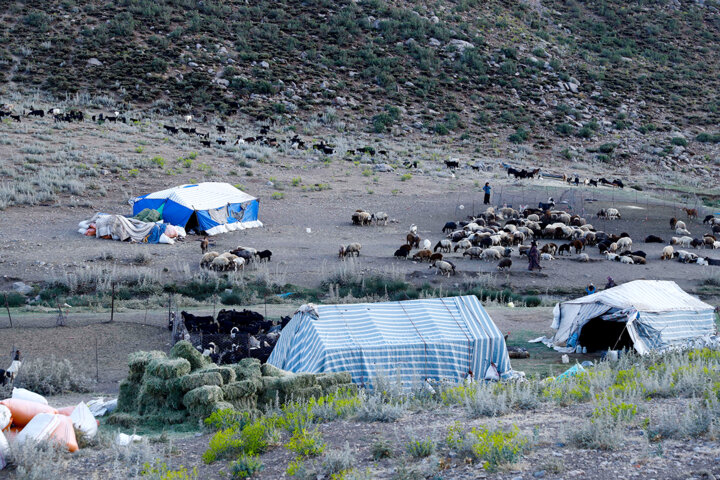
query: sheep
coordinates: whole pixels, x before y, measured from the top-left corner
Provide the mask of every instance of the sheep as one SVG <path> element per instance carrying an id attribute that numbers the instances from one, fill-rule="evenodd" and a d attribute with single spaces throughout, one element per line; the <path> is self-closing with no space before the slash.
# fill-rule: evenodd
<path id="1" fill-rule="evenodd" d="M 482 252 L 482 258 L 486 261 L 501 260 L 502 256 L 500 252 L 494 249 L 487 249 Z"/>
<path id="2" fill-rule="evenodd" d="M 415 253 L 412 258 L 413 260 L 422 261 L 427 260 L 428 262 L 432 254 L 432 251 L 428 249 L 422 249 Z"/>
<path id="3" fill-rule="evenodd" d="M 610 261 L 617 260 L 619 256 L 616 254 L 608 252 L 607 254 L 606 252 L 606 259 Z"/>
<path id="4" fill-rule="evenodd" d="M 682 235 L 687 236 L 691 235 L 691 232 L 686 229 L 680 228 L 676 228 L 675 233 L 678 235 Z"/>
<path id="5" fill-rule="evenodd" d="M 456 252 L 460 249 L 466 250 L 472 247 L 473 246 L 469 239 L 461 239 L 455 246 L 453 251 Z"/>
<path id="6" fill-rule="evenodd" d="M 673 230 L 674 230 L 678 221 L 675 217 L 672 217 L 669 221 L 669 223 L 672 231 Z"/>
<path id="7" fill-rule="evenodd" d="M 247 264 L 254 260 L 254 256 L 252 252 L 248 250 L 242 249 L 237 249 L 229 252 L 245 259 Z"/>
<path id="8" fill-rule="evenodd" d="M 429 265 L 429 269 L 434 267 L 437 268 L 437 273 L 444 275 L 450 276 L 450 275 L 455 273 L 455 266 L 451 263 L 443 260 L 439 260 L 434 263 L 434 265 Z"/>
<path id="9" fill-rule="evenodd" d="M 221 256 L 217 256 L 212 260 L 211 265 L 212 269 L 218 271 L 222 271 L 227 269 L 230 265 L 230 261 L 227 257 Z"/>
<path id="10" fill-rule="evenodd" d="M 214 259 L 219 256 L 219 252 L 212 251 L 204 254 L 200 262 L 200 266 L 201 268 L 205 268 L 209 267 Z"/>
<path id="11" fill-rule="evenodd" d="M 628 256 L 620 256 L 616 258 L 616 260 L 624 264 L 634 264 L 634 262 L 632 258 Z"/>
<path id="12" fill-rule="evenodd" d="M 503 258 L 498 264 L 497 266 L 498 270 L 509 270 L 511 267 L 512 263 L 511 259 L 507 258 Z"/>
<path id="13" fill-rule="evenodd" d="M 234 268 L 236 271 L 240 269 L 244 268 L 246 261 L 244 258 L 240 257 L 236 257 L 234 260 L 233 258 Z"/>
<path id="14" fill-rule="evenodd" d="M 346 256 L 346 252 L 345 247 L 344 245 L 340 245 L 339 250 L 338 256 L 341 260 L 342 259 Z M 407 253 L 404 255 L 407 256 Z M 396 255 L 397 257 L 397 253 L 396 251 Z"/>
<path id="15" fill-rule="evenodd" d="M 406 239 L 406 243 L 412 246 L 412 247 L 419 248 L 421 238 L 416 234 L 412 232 L 411 232 L 407 234 Z"/>
<path id="16" fill-rule="evenodd" d="M 676 221 L 675 226 L 674 225 L 673 229 L 686 229 L 686 224 L 682 221 Z"/>
<path id="17" fill-rule="evenodd" d="M 528 221 L 535 222 L 539 222 L 540 220 L 539 216 L 536 214 L 531 214 L 526 217 L 526 218 Z"/>
<path id="18" fill-rule="evenodd" d="M 712 235 L 706 234 L 703 236 L 703 240 L 704 246 L 711 248 L 713 247 L 713 244 L 718 240 Z"/>
<path id="19" fill-rule="evenodd" d="M 345 256 L 354 256 L 352 255 L 359 257 L 362 246 L 360 243 L 351 243 L 345 247 Z"/>
<path id="20" fill-rule="evenodd" d="M 446 222 L 442 230 L 443 233 L 446 233 L 451 232 L 457 229 L 458 227 L 456 222 Z"/>
<path id="21" fill-rule="evenodd" d="M 663 260 L 669 260 L 673 258 L 674 256 L 674 248 L 671 246 L 667 246 L 663 248 L 662 253 L 660 259 Z"/>
<path id="22" fill-rule="evenodd" d="M 237 248 L 230 252 L 237 254 L 236 252 L 244 251 L 248 252 L 253 255 L 252 256 L 256 257 L 258 255 L 258 251 L 254 248 L 248 247 L 238 246 Z"/>
<path id="23" fill-rule="evenodd" d="M 193 116 L 191 115 L 185 115 L 184 118 L 185 123 L 189 123 L 188 124 L 193 120 Z"/>
<path id="24" fill-rule="evenodd" d="M 564 245 L 560 245 L 558 251 L 558 255 L 562 256 L 566 251 L 569 255 L 571 246 L 570 244 L 562 244 Z"/>
<path id="25" fill-rule="evenodd" d="M 620 238 L 617 242 L 618 249 L 622 252 L 626 251 L 630 251 L 632 247 L 632 240 L 628 237 L 622 237 L 624 238 Z"/>
<path id="26" fill-rule="evenodd" d="M 389 218 L 387 213 L 383 212 L 376 212 L 371 215 L 371 221 L 374 221 L 377 227 L 381 223 L 385 226 L 387 225 L 388 219 Z"/>
<path id="27" fill-rule="evenodd" d="M 696 218 L 698 217 L 698 213 L 697 209 L 692 209 L 684 207 L 681 209 L 686 213 L 688 218 Z"/>
<path id="28" fill-rule="evenodd" d="M 369 225 L 371 225 L 372 220 L 372 216 L 370 213 L 366 212 L 358 212 L 360 221 L 360 225 L 364 226 Z"/>
<path id="29" fill-rule="evenodd" d="M 479 259 L 481 256 L 483 252 L 482 248 L 478 247 L 472 247 L 468 249 L 463 253 L 463 257 L 468 256 L 472 259 Z"/>
<path id="30" fill-rule="evenodd" d="M 629 255 L 629 257 L 633 260 L 634 264 L 638 265 L 642 265 L 646 264 L 646 260 L 643 256 L 633 255 Z"/>
<path id="31" fill-rule="evenodd" d="M 435 246 L 433 250 L 435 253 L 438 249 L 442 252 L 448 253 L 451 251 L 452 247 L 452 243 L 451 241 L 446 239 L 441 239 Z"/>
<path id="32" fill-rule="evenodd" d="M 579 262 L 588 262 L 590 261 L 589 256 L 587 253 L 583 253 L 576 257 L 576 260 Z"/>
<path id="33" fill-rule="evenodd" d="M 684 247 L 690 247 L 690 244 L 691 246 L 693 240 L 692 237 L 687 236 L 683 236 L 678 239 L 678 243 Z"/>
<path id="34" fill-rule="evenodd" d="M 544 260 L 550 261 L 555 259 L 553 255 L 549 253 L 541 253 L 541 259 Z"/>
<path id="35" fill-rule="evenodd" d="M 720 241 L 715 241 L 713 244 L 712 248 L 715 249 L 720 249 Z"/>
<path id="36" fill-rule="evenodd" d="M 698 257 L 696 254 L 683 250 L 679 250 L 677 253 L 678 260 L 683 263 L 687 263 L 694 262 L 696 261 Z"/>
<path id="37" fill-rule="evenodd" d="M 409 250 L 407 250 L 400 248 L 395 251 L 394 254 L 395 257 L 401 258 L 401 257 L 406 259 L 409 252 Z"/>
<path id="38" fill-rule="evenodd" d="M 426 239 L 422 241 L 422 243 L 421 248 L 429 250 L 432 246 L 432 244 L 430 240 L 428 239 Z"/>
<path id="39" fill-rule="evenodd" d="M 267 262 L 271 261 L 272 253 L 271 251 L 267 249 L 256 253 L 257 254 L 259 261 L 267 261 Z"/>
<path id="40" fill-rule="evenodd" d="M 611 252 L 616 252 L 618 249 L 618 245 L 615 241 L 608 246 L 608 250 Z"/>
<path id="41" fill-rule="evenodd" d="M 652 235 L 650 235 L 645 238 L 645 243 L 664 243 L 664 241 L 658 236 Z"/>
<path id="42" fill-rule="evenodd" d="M 550 255 L 554 255 L 557 253 L 558 247 L 555 243 L 550 243 L 543 245 L 543 246 L 540 250 L 541 253 L 549 253 Z"/>

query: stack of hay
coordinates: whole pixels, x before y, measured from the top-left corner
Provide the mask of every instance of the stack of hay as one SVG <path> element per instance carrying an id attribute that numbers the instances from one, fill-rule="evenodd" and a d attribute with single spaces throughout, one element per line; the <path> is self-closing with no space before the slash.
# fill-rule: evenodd
<path id="1" fill-rule="evenodd" d="M 289 373 L 267 364 L 263 365 L 257 359 L 247 358 L 234 365 L 218 366 L 202 355 L 188 342 L 180 341 L 171 350 L 169 356 L 157 351 L 132 353 L 129 358 L 129 375 L 120 385 L 117 411 L 109 418 L 109 422 L 129 426 L 135 425 L 142 419 L 144 423 L 173 424 L 205 418 L 214 411 L 222 409 L 231 409 L 256 413 L 258 409 L 292 400 L 304 400 L 332 393 L 341 388 L 352 387 L 350 373 L 298 374 Z"/>

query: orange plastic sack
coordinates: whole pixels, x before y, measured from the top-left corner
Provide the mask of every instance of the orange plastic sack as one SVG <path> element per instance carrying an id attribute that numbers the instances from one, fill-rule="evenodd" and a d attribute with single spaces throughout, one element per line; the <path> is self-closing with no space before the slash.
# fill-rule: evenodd
<path id="1" fill-rule="evenodd" d="M 73 426 L 72 420 L 68 417 L 63 415 L 59 415 L 60 424 L 58 426 L 51 434 L 51 438 L 52 438 L 59 443 L 67 446 L 68 450 L 72 453 L 78 450 L 78 446 L 76 437 Z"/>
<path id="2" fill-rule="evenodd" d="M 62 415 L 69 416 L 67 417 L 71 416 L 75 408 L 75 406 L 67 406 L 69 407 L 65 407 L 58 409 L 57 408 L 57 412 Z"/>
<path id="3" fill-rule="evenodd" d="M 26 426 L 36 414 L 43 413 L 56 414 L 58 413 L 56 409 L 40 403 L 11 398 L 0 401 L 0 405 L 4 405 L 9 408 L 10 412 L 12 413 L 13 425 L 20 427 Z"/>

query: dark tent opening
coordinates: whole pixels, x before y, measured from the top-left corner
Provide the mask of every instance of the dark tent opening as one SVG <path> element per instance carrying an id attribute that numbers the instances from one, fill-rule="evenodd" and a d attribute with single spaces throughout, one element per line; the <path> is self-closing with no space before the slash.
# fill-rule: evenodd
<path id="1" fill-rule="evenodd" d="M 197 233 L 199 225 L 196 212 L 193 212 L 189 218 L 184 228 L 185 228 L 186 232 L 190 232 L 191 230 L 195 230 Z"/>
<path id="2" fill-rule="evenodd" d="M 606 321 L 599 317 L 595 317 L 582 327 L 579 337 L 578 344 L 587 348 L 588 352 L 593 351 L 612 349 L 617 350 L 627 349 L 629 350 L 633 348 L 633 342 L 626 328 L 626 322 Z"/>

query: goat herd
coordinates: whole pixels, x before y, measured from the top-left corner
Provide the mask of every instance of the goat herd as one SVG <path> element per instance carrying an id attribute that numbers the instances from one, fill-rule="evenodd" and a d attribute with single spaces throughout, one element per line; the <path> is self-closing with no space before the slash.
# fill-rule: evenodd
<path id="1" fill-rule="evenodd" d="M 447 237 L 435 242 L 420 238 L 414 224 L 406 234 L 405 241 L 394 253 L 394 257 L 429 263 L 440 274 L 449 276 L 456 273 L 456 266 L 448 257 L 454 253 L 460 258 L 479 259 L 498 262 L 497 268 L 502 271 L 508 271 L 512 265 L 511 257 L 515 251 L 518 256 L 526 256 L 531 247 L 529 243 L 542 239 L 547 240 L 539 249 L 540 260 L 550 261 L 560 256 L 576 254 L 578 262 L 591 262 L 590 257 L 585 248 L 595 246 L 606 259 L 626 264 L 643 265 L 648 261 L 647 255 L 642 249 L 633 250 L 633 240 L 628 233 L 610 234 L 596 229 L 583 217 L 554 209 L 555 203 L 551 197 L 548 202 L 540 202 L 537 208 L 525 208 L 519 211 L 508 207 L 497 209 L 491 207 L 478 216 L 462 221 L 448 221 L 441 230 Z M 675 247 L 720 249 L 720 218 L 708 214 L 702 224 L 710 226 L 710 231 L 699 237 L 692 238 L 685 222 L 672 218 L 669 224 L 677 236 L 672 237 L 662 251 L 661 260 L 676 259 L 681 262 L 702 265 L 720 265 L 720 260 L 681 249 Z M 384 211 L 373 214 L 361 209 L 351 215 L 352 224 L 358 226 L 387 225 L 387 215 Z M 596 214 L 597 219 L 614 220 L 623 218 L 617 208 L 602 208 Z M 359 255 L 361 246 L 358 242 L 340 248 L 340 259 L 350 255 Z M 643 243 L 666 243 L 659 235 L 648 235 Z M 688 219 L 697 218 L 697 210 L 685 208 Z"/>

